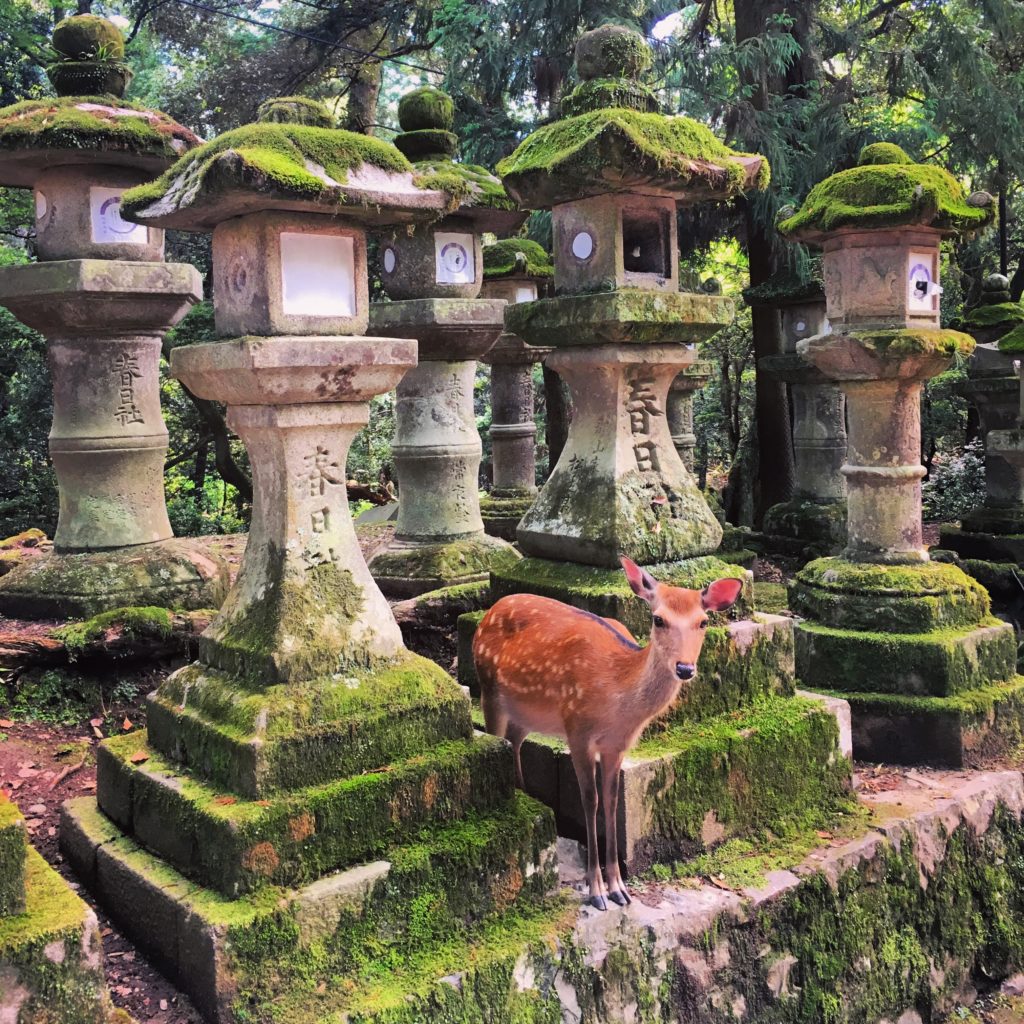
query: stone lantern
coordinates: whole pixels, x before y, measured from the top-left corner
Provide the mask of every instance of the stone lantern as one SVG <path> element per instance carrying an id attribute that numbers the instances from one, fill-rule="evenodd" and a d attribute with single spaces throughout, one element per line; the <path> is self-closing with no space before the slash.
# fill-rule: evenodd
<path id="1" fill-rule="evenodd" d="M 479 297 L 483 283 L 482 232 L 508 233 L 525 220 L 493 174 L 478 166 L 454 162 L 458 139 L 451 131 L 455 107 L 449 95 L 427 86 L 404 95 L 399 105 L 400 134 L 394 144 L 412 160 L 422 181 L 451 187 L 453 207 L 443 219 L 412 232 L 395 232 L 381 239 L 381 277 L 390 302 L 375 303 L 370 317 L 374 331 L 387 335 L 415 335 L 419 341 L 419 364 L 398 386 L 395 435 L 392 451 L 400 492 L 394 540 L 371 560 L 371 571 L 388 596 L 409 596 L 446 586 L 486 579 L 490 570 L 519 558 L 508 542 L 485 534 L 480 510 L 478 477 L 482 451 L 473 404 L 477 360 L 492 347 L 502 329 L 505 300 Z"/>
<path id="2" fill-rule="evenodd" d="M 516 532 L 527 558 L 491 573 L 491 597 L 527 592 L 556 598 L 596 615 L 616 618 L 637 636 L 650 633 L 651 611 L 628 587 L 618 560 L 626 554 L 659 580 L 695 589 L 727 575 L 745 580 L 743 596 L 727 617 L 714 614 L 693 685 L 631 754 L 621 774 L 620 856 L 630 870 L 641 870 L 657 858 L 679 856 L 744 832 L 768 805 L 816 805 L 849 774 L 833 709 L 816 702 L 793 701 L 792 620 L 754 613 L 750 573 L 715 557 L 723 531 L 675 448 L 666 409 L 670 383 L 697 360 L 697 344 L 733 320 L 733 303 L 724 296 L 679 291 L 677 206 L 727 197 L 764 185 L 769 171 L 763 158 L 734 152 L 694 120 L 657 114 L 657 100 L 639 78 L 652 59 L 645 39 L 627 28 L 610 24 L 582 35 L 575 54 L 581 83 L 563 102 L 564 118 L 535 131 L 497 168 L 507 189 L 525 208 L 552 208 L 555 296 L 508 306 L 505 331 L 553 352 L 544 362 L 566 380 L 572 392 L 573 416 L 564 453 Z M 526 790 L 554 808 L 563 834 L 581 834 L 584 820 L 572 763 L 564 750 L 527 740 L 523 749 Z M 472 613 L 460 620 L 460 674 L 472 686 L 464 669 L 475 620 Z M 798 783 L 780 802 L 769 792 L 769 777 L 783 775 Z M 691 740 L 699 731 L 722 738 L 699 750 Z M 686 780 L 701 779 L 699 796 Z M 762 756 L 772 771 L 753 767 Z"/>
<path id="3" fill-rule="evenodd" d="M 127 222 L 119 215 L 122 192 L 168 167 L 200 140 L 168 116 L 120 99 L 131 71 L 123 62 L 124 44 L 117 26 L 92 15 L 67 18 L 54 29 L 53 46 L 59 58 L 48 70 L 59 97 L 26 101 L 0 111 L 0 185 L 34 190 L 37 263 L 0 268 L 0 302 L 20 320 L 46 337 L 53 388 L 53 420 L 49 444 L 59 488 L 59 518 L 52 552 L 20 566 L 0 580 L 0 612 L 15 617 L 86 616 L 125 604 L 199 608 L 219 605 L 227 588 L 226 569 L 221 561 L 190 542 L 173 540 L 164 500 L 163 471 L 169 438 L 160 411 L 159 364 L 162 337 L 202 296 L 201 278 L 193 266 L 163 262 L 164 231 Z"/>
<path id="4" fill-rule="evenodd" d="M 1004 275 L 991 274 L 983 282 L 980 302 L 964 317 L 963 326 L 975 339 L 977 345 L 968 365 L 969 379 L 965 388 L 966 396 L 977 411 L 981 436 L 985 446 L 985 495 L 983 503 L 965 515 L 959 527 L 949 524 L 940 526 L 941 545 L 965 558 L 1005 564 L 1011 574 L 1001 589 L 1010 600 L 1016 599 L 1021 591 L 1011 572 L 1024 560 L 1024 485 L 1013 449 L 1004 454 L 998 442 L 1007 438 L 1005 431 L 1016 431 L 1019 426 L 1020 387 L 1018 369 L 1021 353 L 1015 339 L 1024 334 L 1024 307 L 1010 300 L 1009 280 Z"/>
<path id="5" fill-rule="evenodd" d="M 490 432 L 492 447 L 493 479 L 490 495 L 481 500 L 481 511 L 486 532 L 513 541 L 518 523 L 531 506 L 537 493 L 536 481 L 533 365 L 543 360 L 550 350 L 533 348 L 513 334 L 503 333 L 483 359 L 491 365 L 491 397 L 492 421 Z M 484 297 L 502 299 L 510 304 L 536 300 L 549 286 L 553 271 L 550 257 L 540 245 L 530 240 L 517 238 L 499 241 L 484 248 Z"/>
<path id="6" fill-rule="evenodd" d="M 865 147 L 857 166 L 830 177 L 812 189 L 798 213 L 779 224 L 785 237 L 822 246 L 827 312 L 832 330 L 801 341 L 797 350 L 843 390 L 847 401 L 849 447 L 843 471 L 848 487 L 847 545 L 841 557 L 814 560 L 799 573 L 791 591 L 791 607 L 806 618 L 797 628 L 797 674 L 805 684 L 838 691 L 851 702 L 855 751 L 864 759 L 961 765 L 983 757 L 1019 735 L 1024 691 L 1016 679 L 1016 643 L 1012 626 L 991 618 L 987 591 L 955 566 L 931 563 L 922 541 L 919 401 L 924 382 L 973 349 L 973 338 L 940 327 L 939 249 L 943 238 L 984 227 L 992 219 L 991 196 L 966 196 L 957 180 L 937 166 L 915 164 L 897 146 L 882 143 Z"/>
<path id="7" fill-rule="evenodd" d="M 692 474 L 695 468 L 695 451 L 697 439 L 694 429 L 694 401 L 695 393 L 704 387 L 710 379 L 713 371 L 713 366 L 710 362 L 700 361 L 692 364 L 679 373 L 672 382 L 668 392 L 666 413 L 668 425 L 673 444 L 686 469 Z"/>
<path id="8" fill-rule="evenodd" d="M 799 342 L 828 331 L 825 296 L 820 280 L 803 281 L 787 275 L 778 277 L 743 293 L 749 304 L 766 304 L 779 311 L 784 352 L 759 359 L 759 369 L 787 382 L 792 405 L 795 476 L 795 494 L 792 500 L 767 509 L 763 529 L 769 548 L 809 558 L 838 551 L 846 543 L 846 483 L 841 471 L 847 448 L 844 393 L 796 350 Z"/>
<path id="9" fill-rule="evenodd" d="M 510 753 L 497 741 L 474 738 L 468 700 L 443 669 L 405 649 L 397 626 L 359 551 L 346 494 L 345 457 L 354 434 L 367 423 L 369 398 L 391 389 L 417 363 L 415 340 L 364 335 L 369 316 L 365 229 L 438 218 L 453 200 L 449 192 L 425 186 L 401 152 L 377 139 L 310 123 L 309 100 L 279 100 L 260 108 L 264 121 L 228 132 L 188 155 L 156 181 L 125 194 L 125 210 L 135 223 L 213 233 L 215 322 L 221 340 L 174 349 L 171 369 L 194 393 L 226 404 L 228 423 L 246 444 L 255 481 L 252 526 L 238 578 L 217 617 L 200 639 L 200 660 L 172 675 L 149 700 L 148 731 L 106 742 L 98 750 L 98 819 L 87 800 L 68 805 L 62 837 L 67 856 L 121 925 L 168 971 L 210 1021 L 237 1021 L 232 1004 L 242 985 L 272 1001 L 287 996 L 294 979 L 266 966 L 283 954 L 300 960 L 310 943 L 321 943 L 324 987 L 352 970 L 351 955 L 328 945 L 348 909 L 363 908 L 397 944 L 412 900 L 427 882 L 416 855 L 401 864 L 402 847 L 432 834 L 438 843 L 471 812 L 482 830 L 476 860 L 452 862 L 441 900 L 470 892 L 478 920 L 543 891 L 551 884 L 551 820 L 539 807 L 515 815 Z M 277 937 L 239 959 L 231 954 L 242 940 L 233 926 L 254 937 L 266 927 Z M 485 881 L 515 867 L 516 877 L 497 908 Z M 378 855 L 395 847 L 397 902 L 377 885 L 393 868 Z M 106 844 L 111 829 L 149 851 L 141 861 L 130 843 Z"/>

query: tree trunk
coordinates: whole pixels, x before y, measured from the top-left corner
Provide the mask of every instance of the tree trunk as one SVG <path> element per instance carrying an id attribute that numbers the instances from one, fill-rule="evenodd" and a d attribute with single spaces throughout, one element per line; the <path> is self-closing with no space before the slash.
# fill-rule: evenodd
<path id="1" fill-rule="evenodd" d="M 570 405 L 565 384 L 556 372 L 545 365 L 543 369 L 544 392 L 546 413 L 545 430 L 545 439 L 549 453 L 548 474 L 552 471 L 557 464 L 567 439 L 570 414 Z"/>
<path id="2" fill-rule="evenodd" d="M 193 474 L 193 492 L 196 500 L 201 502 L 205 486 L 206 473 L 209 445 L 209 441 L 203 441 L 196 450 Z"/>
<path id="3" fill-rule="evenodd" d="M 373 135 L 376 122 L 377 104 L 382 82 L 382 66 L 380 62 L 372 59 L 366 59 L 358 67 L 350 82 L 345 120 L 343 128 L 360 134 Z M 381 29 L 372 25 L 370 28 L 353 36 L 351 45 L 366 50 L 380 43 Z"/>

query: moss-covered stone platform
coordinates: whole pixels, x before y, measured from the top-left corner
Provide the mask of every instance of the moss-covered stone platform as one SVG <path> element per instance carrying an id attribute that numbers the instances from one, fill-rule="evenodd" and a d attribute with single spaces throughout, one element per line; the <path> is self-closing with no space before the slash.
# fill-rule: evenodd
<path id="1" fill-rule="evenodd" d="M 990 615 L 990 597 L 980 584 L 955 565 L 932 562 L 905 566 L 855 563 L 825 558 L 807 564 L 790 587 L 790 608 L 806 618 L 796 626 L 796 671 L 803 684 L 849 700 L 853 716 L 854 753 L 858 759 L 883 762 L 933 764 L 952 767 L 979 766 L 1018 744 L 1024 733 L 1024 694 L 1017 676 L 1017 641 L 1013 626 Z"/>
<path id="2" fill-rule="evenodd" d="M 489 535 L 512 542 L 516 541 L 516 529 L 521 519 L 530 509 L 536 499 L 536 494 L 508 495 L 494 492 L 480 499 L 480 509 L 485 531 Z"/>
<path id="3" fill-rule="evenodd" d="M 461 890 L 451 882 L 475 848 L 472 828 L 431 836 L 348 878 L 333 875 L 319 892 L 265 891 L 262 901 L 209 899 L 111 828 L 86 800 L 66 805 L 64 834 L 66 855 L 92 886 L 115 888 L 122 923 L 163 946 L 157 962 L 178 964 L 207 1020 L 285 1024 L 420 1024 L 548 1024 L 565 1019 L 590 1024 L 607 1021 L 778 1024 L 894 1021 L 910 1010 L 931 1021 L 976 988 L 1000 982 L 1024 964 L 1024 783 L 1018 772 L 973 774 L 932 773 L 926 787 L 905 779 L 889 791 L 862 797 L 861 808 L 816 849 L 814 838 L 738 848 L 719 864 L 690 861 L 633 886 L 642 899 L 604 913 L 580 905 L 582 872 L 572 864 L 572 843 L 559 841 L 563 895 L 546 901 L 539 897 L 550 875 L 530 875 L 534 901 L 497 917 L 504 886 Z M 212 947 L 220 950 L 214 974 L 189 973 L 191 956 Z M 506 828 L 529 829 L 530 800 L 521 797 L 503 819 Z M 405 901 L 406 883 L 413 875 L 428 897 Z M 288 979 L 279 998 L 268 999 L 268 985 Z M 402 911 L 400 928 L 387 931 L 395 909 Z M 531 835 L 538 849 L 550 838 L 540 830 Z M 704 880 L 715 870 L 718 886 Z M 515 878 L 510 868 L 495 877 Z"/>
<path id="4" fill-rule="evenodd" d="M 97 917 L 27 842 L 23 819 L 17 808 L 4 797 L 0 799 L 0 1019 L 6 1024 L 131 1024 L 130 1017 L 110 1005 L 102 964 L 102 949 Z"/>

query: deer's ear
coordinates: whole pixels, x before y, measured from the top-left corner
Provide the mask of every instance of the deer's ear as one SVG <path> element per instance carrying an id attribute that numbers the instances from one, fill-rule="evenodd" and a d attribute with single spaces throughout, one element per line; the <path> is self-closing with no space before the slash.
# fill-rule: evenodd
<path id="1" fill-rule="evenodd" d="M 741 593 L 743 584 L 741 580 L 734 578 L 724 578 L 713 582 L 703 589 L 701 596 L 702 607 L 709 611 L 722 611 L 730 607 L 737 600 Z"/>
<path id="2" fill-rule="evenodd" d="M 621 556 L 620 561 L 631 588 L 637 596 L 649 602 L 655 597 L 658 584 L 648 573 L 625 556 Z"/>

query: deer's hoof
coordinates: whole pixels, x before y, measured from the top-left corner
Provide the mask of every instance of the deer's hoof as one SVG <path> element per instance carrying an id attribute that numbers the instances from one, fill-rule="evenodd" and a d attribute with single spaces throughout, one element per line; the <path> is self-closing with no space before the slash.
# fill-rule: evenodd
<path id="1" fill-rule="evenodd" d="M 632 902 L 628 892 L 624 890 L 616 890 L 609 893 L 609 898 L 616 904 L 620 906 L 626 906 Z"/>
<path id="2" fill-rule="evenodd" d="M 603 895 L 598 894 L 590 897 L 589 901 L 590 905 L 601 911 L 607 911 L 607 903 Z"/>

